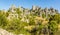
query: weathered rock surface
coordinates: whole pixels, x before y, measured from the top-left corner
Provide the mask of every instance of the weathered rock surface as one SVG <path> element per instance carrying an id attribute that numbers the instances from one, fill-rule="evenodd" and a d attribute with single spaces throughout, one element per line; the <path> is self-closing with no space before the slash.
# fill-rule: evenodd
<path id="1" fill-rule="evenodd" d="M 0 35 L 16 35 L 12 33 L 0 28 Z"/>

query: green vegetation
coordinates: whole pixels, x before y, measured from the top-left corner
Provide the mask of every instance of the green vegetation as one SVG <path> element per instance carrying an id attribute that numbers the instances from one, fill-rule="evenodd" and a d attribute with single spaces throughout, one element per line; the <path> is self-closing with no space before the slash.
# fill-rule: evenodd
<path id="1" fill-rule="evenodd" d="M 21 8 L 17 8 L 13 6 L 10 8 L 8 8 L 10 9 L 6 11 L 4 10 L 0 10 L 0 27 L 10 32 L 12 32 L 16 34 L 20 34 L 29 35 L 43 35 L 41 34 L 48 35 L 54 35 L 58 30 L 59 32 L 60 26 L 59 28 L 60 24 L 60 12 L 59 14 L 57 10 L 52 8 L 48 9 L 47 8 L 43 9 L 36 7 L 34 10 L 32 6 L 32 9 L 27 9 L 20 7 Z"/>

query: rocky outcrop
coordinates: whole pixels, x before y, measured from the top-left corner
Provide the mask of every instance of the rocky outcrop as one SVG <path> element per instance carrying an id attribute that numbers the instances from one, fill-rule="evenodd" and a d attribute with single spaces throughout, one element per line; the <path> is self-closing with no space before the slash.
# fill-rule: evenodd
<path id="1" fill-rule="evenodd" d="M 0 35 L 16 35 L 12 33 L 0 28 Z"/>

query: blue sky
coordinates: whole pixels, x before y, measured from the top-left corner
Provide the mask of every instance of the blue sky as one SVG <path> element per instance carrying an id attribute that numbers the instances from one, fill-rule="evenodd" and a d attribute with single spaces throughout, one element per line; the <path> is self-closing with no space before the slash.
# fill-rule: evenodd
<path id="1" fill-rule="evenodd" d="M 60 0 L 0 0 L 0 9 L 7 9 L 13 4 L 17 6 L 21 6 L 25 8 L 32 8 L 32 4 L 33 5 L 39 6 L 43 8 L 47 7 L 48 8 L 52 7 L 59 10 L 60 12 Z"/>

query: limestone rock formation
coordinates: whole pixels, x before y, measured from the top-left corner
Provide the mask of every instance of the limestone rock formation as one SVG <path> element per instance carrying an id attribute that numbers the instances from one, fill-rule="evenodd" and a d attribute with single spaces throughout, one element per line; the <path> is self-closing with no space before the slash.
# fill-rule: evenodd
<path id="1" fill-rule="evenodd" d="M 0 35 L 16 35 L 12 33 L 0 28 Z"/>

